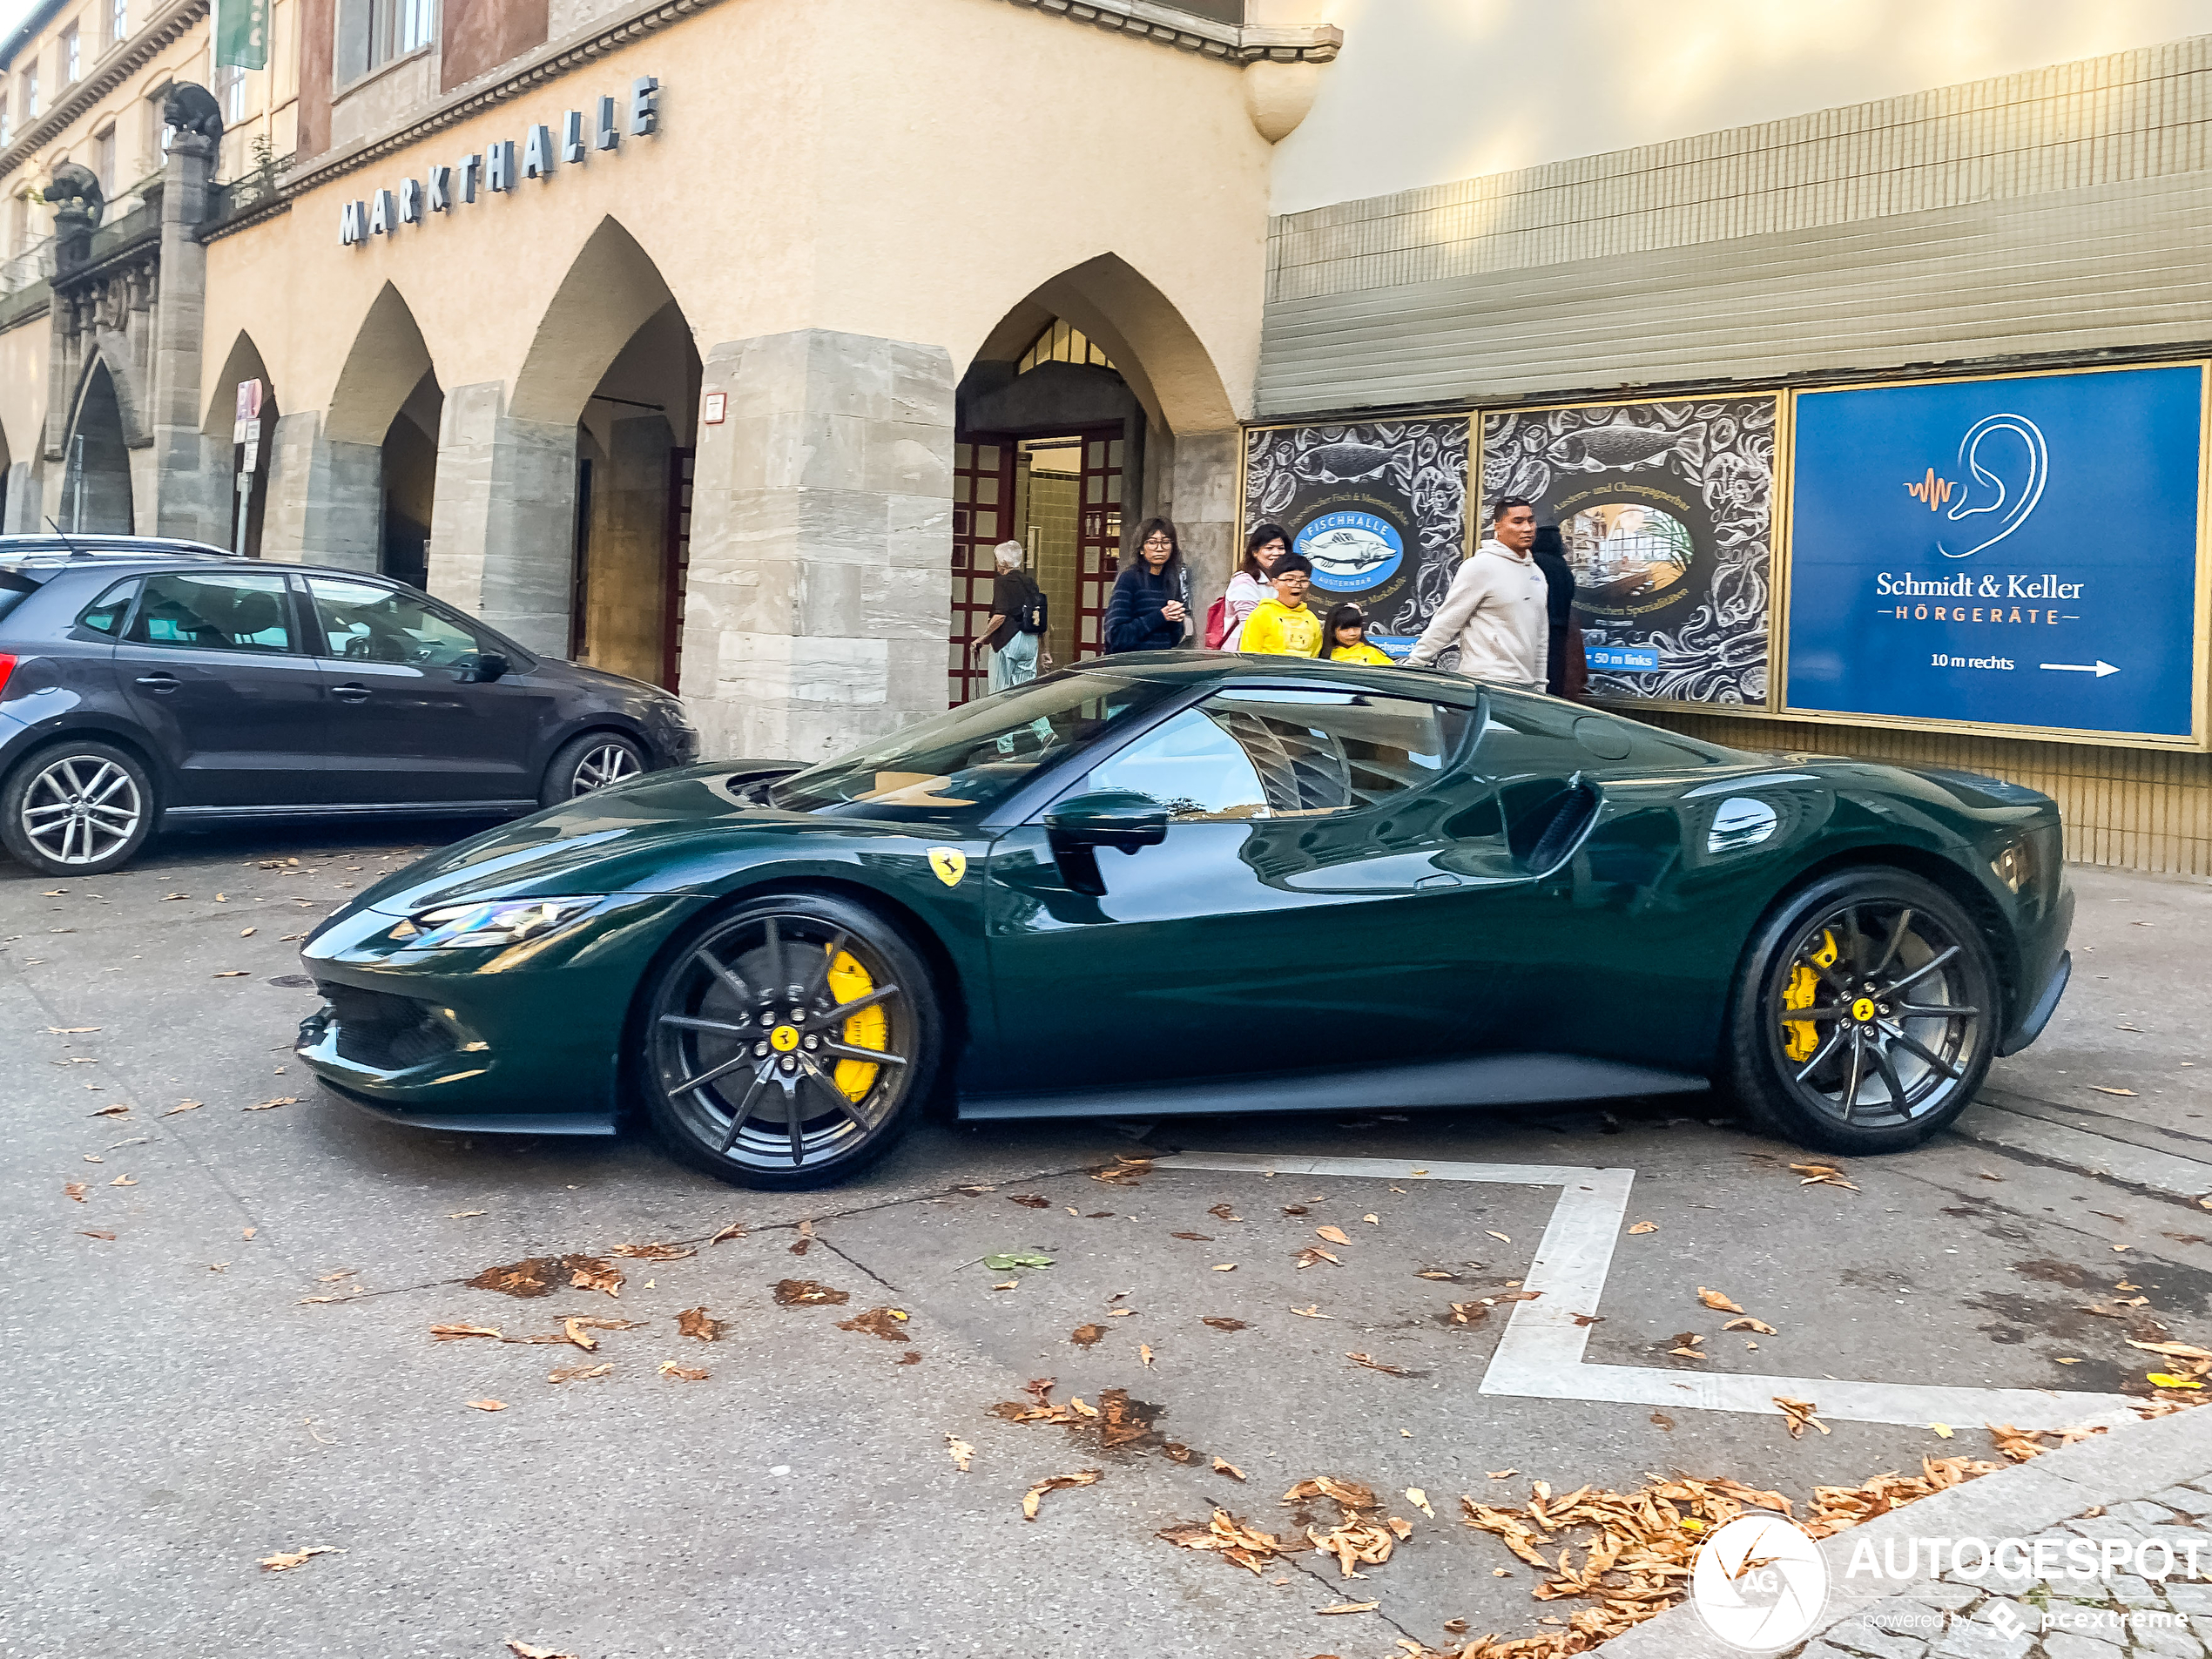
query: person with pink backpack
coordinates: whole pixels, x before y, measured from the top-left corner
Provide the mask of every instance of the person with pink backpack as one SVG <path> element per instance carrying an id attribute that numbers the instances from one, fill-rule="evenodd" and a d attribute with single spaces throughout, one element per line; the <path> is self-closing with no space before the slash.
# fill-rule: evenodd
<path id="1" fill-rule="evenodd" d="M 1268 572 L 1288 549 L 1290 536 L 1280 525 L 1263 521 L 1248 535 L 1245 556 L 1230 582 L 1225 595 L 1211 607 L 1207 617 L 1205 642 L 1209 649 L 1238 651 L 1244 622 L 1258 604 L 1275 597 Z"/>

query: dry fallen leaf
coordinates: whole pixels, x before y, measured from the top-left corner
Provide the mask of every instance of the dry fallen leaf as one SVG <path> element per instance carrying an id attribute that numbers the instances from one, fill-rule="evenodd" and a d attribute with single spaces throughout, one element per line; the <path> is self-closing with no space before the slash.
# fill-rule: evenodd
<path id="1" fill-rule="evenodd" d="M 1154 1351 L 1149 1345 L 1140 1344 L 1138 1351 L 1141 1364 L 1147 1368 L 1152 1368 Z"/>
<path id="2" fill-rule="evenodd" d="M 493 1399 L 487 1398 L 469 1400 L 463 1402 L 469 1406 L 488 1413 L 502 1411 L 507 1408 L 503 1402 Z"/>
<path id="3" fill-rule="evenodd" d="M 200 1108 L 204 1103 L 195 1100 L 185 1100 L 159 1115 L 165 1116 L 176 1115 Z"/>
<path id="4" fill-rule="evenodd" d="M 1030 1488 L 1022 1500 L 1024 1518 L 1033 1521 L 1037 1519 L 1042 1498 L 1050 1492 L 1093 1485 L 1101 1478 L 1103 1472 L 1097 1469 L 1088 1469 L 1069 1474 L 1050 1477 Z"/>
<path id="5" fill-rule="evenodd" d="M 1092 1323 L 1087 1323 L 1076 1328 L 1070 1334 L 1069 1340 L 1072 1345 L 1087 1347 L 1095 1345 L 1105 1333 L 1105 1326 Z"/>
<path id="6" fill-rule="evenodd" d="M 1348 1236 L 1334 1225 L 1325 1225 L 1313 1229 L 1316 1235 L 1329 1242 L 1341 1245 L 1349 1244 Z"/>
<path id="7" fill-rule="evenodd" d="M 1050 1201 L 1046 1196 L 1035 1194 L 1008 1195 L 1008 1201 L 1027 1207 L 1040 1209 L 1049 1207 Z"/>
<path id="8" fill-rule="evenodd" d="M 429 1328 L 435 1340 L 443 1342 L 474 1338 L 484 1338 L 498 1340 L 504 1340 L 499 1329 L 465 1323 L 433 1324 Z"/>
<path id="9" fill-rule="evenodd" d="M 658 1367 L 659 1374 L 692 1382 L 708 1379 L 710 1373 L 704 1369 L 682 1366 L 671 1360 L 664 1360 Z"/>
<path id="10" fill-rule="evenodd" d="M 747 1236 L 745 1226 L 740 1222 L 732 1222 L 714 1234 L 708 1241 L 708 1244 L 714 1244 L 726 1240 L 741 1239 Z"/>
<path id="11" fill-rule="evenodd" d="M 324 1554 L 339 1553 L 334 1547 L 307 1547 L 296 1552 L 276 1554 L 260 1560 L 259 1564 L 266 1572 L 282 1572 L 296 1568 L 313 1557 Z"/>
<path id="12" fill-rule="evenodd" d="M 961 1473 L 969 1472 L 975 1449 L 971 1444 L 949 1433 L 945 1435 L 948 1454 Z"/>
<path id="13" fill-rule="evenodd" d="M 831 1288 L 812 1280 L 785 1279 L 778 1282 L 773 1288 L 774 1299 L 779 1306 L 802 1306 L 842 1305 L 850 1301 L 850 1293 Z"/>
<path id="14" fill-rule="evenodd" d="M 614 1368 L 610 1362 L 593 1366 L 577 1366 L 556 1368 L 548 1372 L 548 1383 L 560 1384 L 570 1381 L 596 1379 L 610 1373 Z"/>
<path id="15" fill-rule="evenodd" d="M 1708 1308 L 1741 1315 L 1746 1311 L 1724 1294 L 1700 1286 L 1697 1291 L 1698 1299 Z"/>
<path id="16" fill-rule="evenodd" d="M 85 1196 L 88 1187 L 86 1183 L 79 1181 L 71 1181 L 64 1184 L 64 1191 L 66 1196 L 74 1201 L 81 1203 L 86 1202 Z"/>
<path id="17" fill-rule="evenodd" d="M 1657 1231 L 1656 1224 L 1647 1220 L 1634 1224 L 1626 1231 L 1632 1235 L 1645 1235 Z"/>
<path id="18" fill-rule="evenodd" d="M 1294 1306 L 1288 1310 L 1298 1315 L 1312 1318 L 1333 1318 L 1335 1316 L 1323 1314 L 1318 1312 L 1318 1303 L 1303 1308 Z"/>
<path id="19" fill-rule="evenodd" d="M 697 1253 L 697 1246 L 685 1246 L 664 1243 L 625 1244 L 613 1247 L 610 1254 L 627 1258 L 661 1261 L 685 1259 Z"/>
<path id="20" fill-rule="evenodd" d="M 1340 1258 L 1331 1252 L 1312 1245 L 1301 1249 L 1295 1265 L 1301 1270 L 1325 1260 L 1333 1264 L 1341 1264 Z"/>
<path id="21" fill-rule="evenodd" d="M 105 1241 L 111 1242 L 116 1239 L 118 1234 L 108 1231 L 88 1230 L 82 1232 L 82 1236 Z"/>
<path id="22" fill-rule="evenodd" d="M 1247 1479 L 1244 1472 L 1217 1454 L 1212 1460 L 1212 1467 L 1215 1471 L 1227 1475 L 1241 1483 Z"/>
<path id="23" fill-rule="evenodd" d="M 1174 1231 L 1170 1236 L 1178 1239 L 1194 1242 L 1214 1242 L 1214 1236 L 1191 1231 Z"/>
<path id="24" fill-rule="evenodd" d="M 1509 1236 L 1499 1231 L 1489 1230 L 1486 1230 L 1487 1235 L 1502 1242 L 1508 1244 L 1512 1242 Z"/>
<path id="25" fill-rule="evenodd" d="M 225 970 L 216 972 L 211 975 L 217 978 L 232 977 L 243 977 L 250 975 L 250 970 Z"/>
<path id="26" fill-rule="evenodd" d="M 1364 1367 L 1399 1377 L 1406 1377 L 1414 1374 L 1409 1371 L 1374 1359 L 1371 1356 L 1362 1352 L 1347 1352 L 1345 1357 L 1355 1364 Z"/>
<path id="27" fill-rule="evenodd" d="M 1408 1501 L 1433 1519 L 1435 1514 L 1423 1488 L 1408 1487 L 1404 1489 L 1403 1494 Z"/>
<path id="28" fill-rule="evenodd" d="M 1791 1163 L 1789 1170 L 1802 1176 L 1801 1184 L 1832 1184 L 1856 1191 L 1859 1190 L 1845 1177 L 1844 1171 L 1836 1166 L 1821 1163 Z"/>
<path id="29" fill-rule="evenodd" d="M 1775 1395 L 1773 1401 L 1782 1411 L 1788 1421 L 1789 1431 L 1792 1439 L 1799 1438 L 1807 1426 L 1816 1428 L 1824 1436 L 1831 1432 L 1815 1415 L 1817 1407 L 1813 1402 Z"/>
<path id="30" fill-rule="evenodd" d="M 2132 1089 L 2096 1085 L 2089 1085 L 2094 1091 L 2119 1096 L 2134 1096 L 2137 1092 Z"/>
<path id="31" fill-rule="evenodd" d="M 1315 1614 L 1322 1615 L 1352 1614 L 1373 1610 L 1380 1605 L 1378 1600 L 1361 1602 L 1346 1602 L 1314 1609 Z"/>
<path id="32" fill-rule="evenodd" d="M 1777 1329 L 1755 1318 L 1746 1317 L 1726 1321 L 1723 1328 L 1726 1332 L 1750 1330 L 1765 1335 L 1777 1334 Z"/>
<path id="33" fill-rule="evenodd" d="M 114 1178 L 108 1184 L 117 1187 L 126 1187 L 134 1186 L 138 1184 L 134 1177 L 125 1174 Z"/>
<path id="34" fill-rule="evenodd" d="M 1211 1270 L 1217 1272 L 1230 1272 L 1237 1271 L 1237 1264 L 1215 1264 Z"/>
<path id="35" fill-rule="evenodd" d="M 576 1659 L 575 1656 L 549 1649 L 536 1647 L 515 1638 L 507 1638 L 506 1644 L 516 1659 Z"/>
<path id="36" fill-rule="evenodd" d="M 273 1097 L 273 1098 L 244 1107 L 243 1111 L 261 1111 L 298 1103 L 298 1097 Z"/>
<path id="37" fill-rule="evenodd" d="M 1517 1468 L 1508 1468 L 1504 1470 L 1486 1472 L 1487 1478 L 1493 1480 L 1501 1480 L 1509 1478 L 1520 1473 Z"/>
<path id="38" fill-rule="evenodd" d="M 127 1114 L 132 1109 L 127 1105 L 118 1103 L 107 1106 L 98 1109 L 90 1116 L 94 1117 L 123 1116 Z"/>
<path id="39" fill-rule="evenodd" d="M 472 1210 L 455 1212 L 448 1212 L 448 1218 L 468 1218 L 483 1216 L 489 1212 L 480 1210 Z"/>
<path id="40" fill-rule="evenodd" d="M 1234 1212 L 1232 1206 L 1226 1203 L 1221 1203 L 1211 1207 L 1207 1213 L 1225 1223 L 1241 1222 L 1242 1217 Z"/>
<path id="41" fill-rule="evenodd" d="M 1232 1318 L 1219 1316 L 1209 1316 L 1202 1318 L 1202 1323 L 1209 1327 L 1224 1332 L 1234 1332 L 1249 1328 L 1246 1322 Z"/>
<path id="42" fill-rule="evenodd" d="M 728 1324 L 708 1317 L 705 1306 L 702 1305 L 680 1311 L 678 1316 L 678 1335 L 710 1342 L 718 1340 Z"/>

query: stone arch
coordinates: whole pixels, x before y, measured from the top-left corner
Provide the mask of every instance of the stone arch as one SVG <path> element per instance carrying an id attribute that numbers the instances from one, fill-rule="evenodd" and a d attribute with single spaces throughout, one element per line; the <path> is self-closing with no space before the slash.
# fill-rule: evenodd
<path id="1" fill-rule="evenodd" d="M 674 300 L 655 262 L 616 218 L 604 217 L 580 249 L 541 320 L 509 400 L 509 413 L 522 420 L 575 422 L 605 374 L 639 329 Z"/>
<path id="2" fill-rule="evenodd" d="M 381 445 L 392 422 L 434 364 L 411 308 L 395 285 L 387 281 L 364 316 L 334 388 L 324 426 L 324 435 L 332 442 Z"/>
<path id="3" fill-rule="evenodd" d="M 136 529 L 126 423 L 122 407 L 122 388 L 110 364 L 110 354 L 103 349 L 91 362 L 77 392 L 64 445 L 60 521 L 73 533 L 131 535 Z"/>
<path id="4" fill-rule="evenodd" d="M 222 499 L 227 505 L 226 543 L 239 546 L 248 556 L 260 557 L 278 424 L 281 415 L 274 382 L 251 334 L 241 329 L 211 385 L 201 431 L 217 466 L 228 455 L 230 484 Z M 237 480 L 244 464 L 244 451 L 233 441 L 239 384 L 258 379 L 263 385 L 254 469 L 245 495 L 246 509 L 243 526 L 239 525 Z"/>

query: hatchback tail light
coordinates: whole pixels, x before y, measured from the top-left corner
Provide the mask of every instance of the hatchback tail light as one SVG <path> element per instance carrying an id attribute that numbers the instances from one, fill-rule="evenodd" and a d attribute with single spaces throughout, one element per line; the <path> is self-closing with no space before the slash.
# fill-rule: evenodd
<path id="1" fill-rule="evenodd" d="M 8 683 L 16 667 L 18 659 L 14 654 L 0 651 L 0 698 L 4 698 Z"/>

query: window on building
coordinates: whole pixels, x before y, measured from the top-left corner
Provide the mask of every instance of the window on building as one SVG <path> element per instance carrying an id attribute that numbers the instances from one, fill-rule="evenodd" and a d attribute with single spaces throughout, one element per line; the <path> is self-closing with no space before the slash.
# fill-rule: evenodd
<path id="1" fill-rule="evenodd" d="M 8 233 L 10 255 L 18 255 L 26 251 L 30 239 L 30 206 L 28 192 L 17 194 L 10 201 Z"/>
<path id="2" fill-rule="evenodd" d="M 246 118 L 246 71 L 239 66 L 225 65 L 216 68 L 213 91 L 222 108 L 226 126 L 234 126 Z"/>
<path id="3" fill-rule="evenodd" d="M 120 44 L 129 37 L 128 0 L 110 0 L 109 24 L 110 28 L 109 42 L 110 45 Z"/>
<path id="4" fill-rule="evenodd" d="M 65 85 L 72 84 L 81 78 L 82 71 L 80 29 L 73 23 L 62 32 L 59 41 L 59 59 L 61 69 L 61 84 Z"/>
<path id="5" fill-rule="evenodd" d="M 23 119 L 27 122 L 36 118 L 39 108 L 39 81 L 37 66 L 35 62 L 22 71 L 20 78 L 20 98 Z"/>
<path id="6" fill-rule="evenodd" d="M 11 141 L 13 134 L 12 111 L 11 101 L 4 91 L 0 91 L 0 146 Z"/>
<path id="7" fill-rule="evenodd" d="M 1046 361 L 1115 368 L 1108 355 L 1079 330 L 1065 321 L 1057 319 L 1042 332 L 1020 361 L 1016 371 L 1023 374 Z"/>
<path id="8" fill-rule="evenodd" d="M 111 124 L 95 135 L 93 164 L 104 196 L 112 200 L 117 192 L 117 135 L 115 125 Z"/>
<path id="9" fill-rule="evenodd" d="M 341 21 L 336 71 L 341 84 L 428 45 L 432 37 L 435 17 L 435 0 L 341 0 Z"/>

